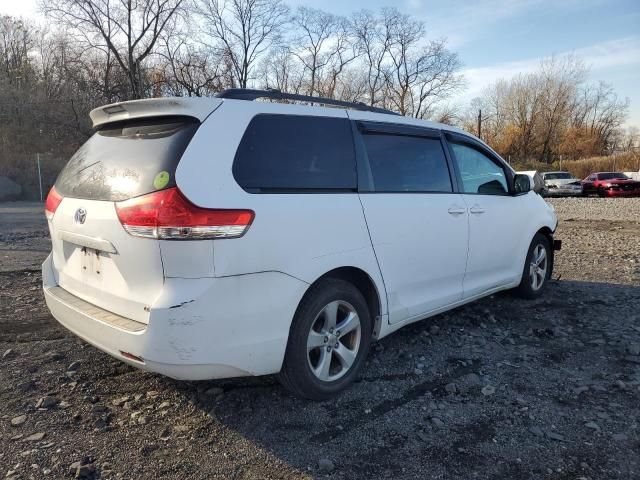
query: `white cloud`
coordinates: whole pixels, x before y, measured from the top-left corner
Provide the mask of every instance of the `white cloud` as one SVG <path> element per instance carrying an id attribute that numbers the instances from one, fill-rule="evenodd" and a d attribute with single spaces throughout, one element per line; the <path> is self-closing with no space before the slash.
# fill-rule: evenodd
<path id="1" fill-rule="evenodd" d="M 640 66 L 640 37 L 625 37 L 570 51 L 554 53 L 557 57 L 569 54 L 574 54 L 582 59 L 588 68 L 589 66 L 594 77 L 599 78 L 598 72 L 614 67 L 627 66 L 636 64 Z M 526 74 L 536 70 L 547 56 L 511 62 L 505 62 L 478 68 L 467 68 L 462 71 L 467 81 L 467 88 L 461 97 L 468 100 L 478 96 L 485 87 L 500 79 L 508 79 L 522 73 Z"/>

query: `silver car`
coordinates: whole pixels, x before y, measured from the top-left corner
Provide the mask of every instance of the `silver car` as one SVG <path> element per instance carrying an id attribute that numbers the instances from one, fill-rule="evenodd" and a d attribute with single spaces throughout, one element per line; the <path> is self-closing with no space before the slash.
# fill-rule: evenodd
<path id="1" fill-rule="evenodd" d="M 581 182 L 570 173 L 565 171 L 553 171 L 549 172 L 542 172 L 542 176 L 547 192 L 547 196 L 581 196 L 583 192 Z"/>

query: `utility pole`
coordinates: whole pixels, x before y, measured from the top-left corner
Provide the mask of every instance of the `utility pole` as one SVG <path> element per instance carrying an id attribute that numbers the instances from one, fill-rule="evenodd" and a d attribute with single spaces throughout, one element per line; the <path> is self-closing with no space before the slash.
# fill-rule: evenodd
<path id="1" fill-rule="evenodd" d="M 480 140 L 481 138 L 482 120 L 482 112 L 480 108 L 479 111 L 477 121 L 477 135 Z"/>
<path id="2" fill-rule="evenodd" d="M 40 201 L 41 202 L 43 202 L 43 197 L 42 182 L 40 164 L 40 157 L 38 152 L 37 155 L 37 165 L 39 181 Z"/>

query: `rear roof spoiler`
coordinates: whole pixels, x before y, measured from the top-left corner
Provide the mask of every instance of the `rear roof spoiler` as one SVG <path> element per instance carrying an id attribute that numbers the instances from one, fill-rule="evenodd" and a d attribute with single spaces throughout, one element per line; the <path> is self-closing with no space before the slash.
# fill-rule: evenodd
<path id="1" fill-rule="evenodd" d="M 120 102 L 96 108 L 89 113 L 94 128 L 113 122 L 132 119 L 176 115 L 195 117 L 201 122 L 220 106 L 223 100 L 215 98 L 172 97 L 168 98 L 155 98 Z"/>

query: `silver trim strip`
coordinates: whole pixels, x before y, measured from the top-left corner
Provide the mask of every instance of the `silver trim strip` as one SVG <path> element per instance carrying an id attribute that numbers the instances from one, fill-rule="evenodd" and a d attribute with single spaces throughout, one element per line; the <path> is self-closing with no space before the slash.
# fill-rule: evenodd
<path id="1" fill-rule="evenodd" d="M 96 306 L 79 298 L 60 287 L 56 286 L 46 289 L 47 293 L 54 297 L 66 306 L 75 310 L 93 319 L 130 332 L 140 332 L 145 330 L 147 325 L 143 323 L 120 316 Z"/>
<path id="2" fill-rule="evenodd" d="M 81 246 L 101 251 L 108 253 L 117 254 L 117 250 L 113 244 L 107 240 L 101 239 L 67 231 L 59 231 L 58 237 L 62 240 Z"/>

